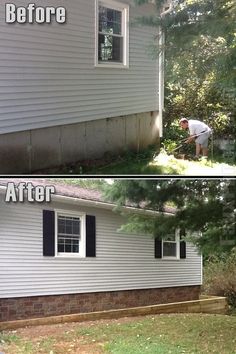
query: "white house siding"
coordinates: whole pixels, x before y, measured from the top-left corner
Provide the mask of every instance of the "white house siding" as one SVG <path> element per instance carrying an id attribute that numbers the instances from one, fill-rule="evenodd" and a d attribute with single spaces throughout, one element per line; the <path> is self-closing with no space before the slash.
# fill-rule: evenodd
<path id="1" fill-rule="evenodd" d="M 130 67 L 127 69 L 95 68 L 95 0 L 43 0 L 35 5 L 42 6 L 64 6 L 67 10 L 67 24 L 5 24 L 5 4 L 10 2 L 5 0 L 0 3 L 0 134 L 88 121 L 98 119 L 158 110 L 158 68 L 157 61 L 152 59 L 147 53 L 147 47 L 152 42 L 157 30 L 140 26 L 130 26 L 130 41 L 129 51 Z M 14 3 L 18 6 L 28 6 L 29 0 L 15 0 Z M 138 10 L 132 5 L 130 9 L 130 20 L 134 19 Z M 124 0 L 120 2 L 132 4 L 131 0 Z"/>
<path id="2" fill-rule="evenodd" d="M 73 258 L 46 257 L 42 256 L 42 208 L 49 208 L 49 204 L 45 206 L 21 204 L 8 204 L 0 202 L 0 298 L 73 293 L 81 293 L 103 291 L 156 288 L 193 285 L 199 285 L 201 281 L 201 258 L 191 245 L 187 244 L 187 259 L 168 261 L 154 258 L 154 240 L 146 236 L 122 234 L 116 232 L 122 222 L 121 217 L 112 211 L 95 208 L 84 208 L 59 204 L 50 204 L 50 207 L 56 207 L 62 209 L 82 211 L 96 216 L 97 234 L 97 258 L 71 259 Z"/>

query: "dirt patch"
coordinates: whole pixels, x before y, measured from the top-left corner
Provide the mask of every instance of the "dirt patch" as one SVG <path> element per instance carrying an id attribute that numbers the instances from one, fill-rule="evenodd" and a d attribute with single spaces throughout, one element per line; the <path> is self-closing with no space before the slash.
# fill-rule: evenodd
<path id="1" fill-rule="evenodd" d="M 78 354 L 85 354 L 124 353 L 129 352 L 136 353 L 157 353 L 157 347 L 159 352 L 168 353 L 219 353 L 230 354 L 235 352 L 235 316 L 204 314 L 159 314 L 161 315 L 140 316 L 129 318 L 93 321 L 81 323 L 69 323 L 53 325 L 38 326 L 19 329 L 15 331 L 6 331 L 0 334 L 0 352 L 7 354 Z"/>
<path id="2" fill-rule="evenodd" d="M 93 327 L 98 325 L 109 324 L 113 323 L 114 324 L 119 324 L 131 322 L 135 319 L 138 320 L 143 318 L 143 316 L 138 316 L 134 317 L 126 317 L 118 319 L 90 321 L 82 322 L 76 322 L 60 324 L 47 325 L 35 326 L 21 328 L 10 332 L 23 337 L 21 338 L 34 341 L 40 338 L 46 338 L 50 336 L 57 337 L 61 337 L 65 332 L 66 334 L 73 333 L 75 329 L 84 328 L 88 328 Z"/>
<path id="3" fill-rule="evenodd" d="M 84 335 L 78 334 L 83 328 L 90 329 L 99 325 L 121 324 L 131 322 L 136 318 L 137 320 L 143 318 L 141 315 L 136 317 L 130 318 L 129 317 L 120 319 L 105 320 L 89 321 L 80 323 L 78 322 L 59 324 L 24 327 L 13 331 L 4 331 L 3 333 L 10 335 L 14 335 L 20 338 L 24 342 L 30 342 L 33 349 L 28 353 L 63 354 L 67 353 L 76 354 L 101 354 L 105 352 L 103 347 L 106 345 L 105 338 L 102 342 L 102 338 L 95 340 L 91 343 L 88 343 L 88 338 L 85 333 Z M 26 349 L 22 343 L 21 350 L 19 353 L 18 347 L 14 342 L 8 345 L 7 348 L 1 347 L 1 341 L 0 344 L 0 352 L 7 354 L 23 353 Z"/>

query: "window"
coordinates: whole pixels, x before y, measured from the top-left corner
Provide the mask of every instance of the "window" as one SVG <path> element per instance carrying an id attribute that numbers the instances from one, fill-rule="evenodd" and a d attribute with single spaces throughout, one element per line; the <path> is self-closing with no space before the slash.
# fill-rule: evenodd
<path id="1" fill-rule="evenodd" d="M 163 239 L 162 246 L 162 252 L 163 258 L 179 258 L 179 236 L 176 231 L 176 233 L 175 234 L 171 234 L 166 237 Z"/>
<path id="2" fill-rule="evenodd" d="M 85 231 L 84 223 L 84 219 L 85 219 L 84 215 L 72 214 L 66 214 L 62 212 L 56 212 L 56 223 L 55 221 L 56 229 L 56 255 L 67 255 L 80 256 L 85 257 L 85 240 L 84 229 Z"/>
<path id="3" fill-rule="evenodd" d="M 42 216 L 43 256 L 48 257 L 63 256 L 96 257 L 96 217 L 93 215 L 88 215 L 79 213 L 57 210 L 58 211 L 43 209 Z"/>
<path id="4" fill-rule="evenodd" d="M 115 1 L 110 0 L 106 0 L 102 1 L 98 0 L 97 3 L 97 21 L 96 32 L 97 30 L 96 39 L 97 44 L 96 49 L 96 66 L 121 67 L 127 67 L 128 65 L 128 5 L 119 3 Z"/>
<path id="5" fill-rule="evenodd" d="M 184 228 L 180 229 L 176 229 L 175 233 L 170 234 L 163 238 L 158 237 L 154 239 L 154 254 L 155 258 L 171 260 L 175 259 L 177 260 L 182 259 L 186 259 L 187 250 L 186 247 L 186 242 L 184 238 L 186 234 L 186 232 Z"/>

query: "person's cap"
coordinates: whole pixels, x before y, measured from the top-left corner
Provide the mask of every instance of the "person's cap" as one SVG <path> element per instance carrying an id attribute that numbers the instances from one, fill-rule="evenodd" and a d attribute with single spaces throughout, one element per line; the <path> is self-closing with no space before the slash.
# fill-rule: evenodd
<path id="1" fill-rule="evenodd" d="M 179 123 L 183 123 L 181 122 L 185 123 L 183 122 L 188 122 L 188 119 L 184 118 L 181 118 L 179 121 Z"/>

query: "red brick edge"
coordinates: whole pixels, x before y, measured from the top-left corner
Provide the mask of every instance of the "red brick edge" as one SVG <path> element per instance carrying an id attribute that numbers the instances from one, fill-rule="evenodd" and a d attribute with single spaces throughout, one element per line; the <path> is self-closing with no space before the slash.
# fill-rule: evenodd
<path id="1" fill-rule="evenodd" d="M 126 308 L 152 305 L 183 301 L 198 300 L 200 293 L 200 286 L 194 286 L 174 287 L 154 289 L 142 289 L 93 293 L 73 294 L 43 296 L 25 297 L 0 299 L 0 322 L 42 317 L 91 312 Z"/>

